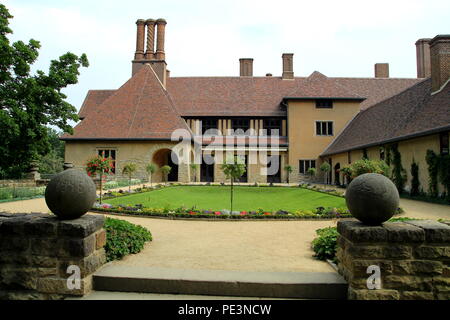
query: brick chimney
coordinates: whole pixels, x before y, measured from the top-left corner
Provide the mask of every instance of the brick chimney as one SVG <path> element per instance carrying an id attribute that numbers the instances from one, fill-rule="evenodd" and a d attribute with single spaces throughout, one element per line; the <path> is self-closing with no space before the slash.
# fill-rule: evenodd
<path id="1" fill-rule="evenodd" d="M 432 89 L 433 92 L 437 91 L 443 87 L 446 84 L 450 77 L 450 34 L 448 35 L 438 35 L 429 42 L 430 48 L 431 73 Z"/>
<path id="2" fill-rule="evenodd" d="M 168 23 L 163 19 L 159 19 L 156 21 L 157 29 L 157 40 L 156 59 L 159 60 L 165 60 L 164 41 L 165 43 L 165 25 Z"/>
<path id="3" fill-rule="evenodd" d="M 253 58 L 241 58 L 239 59 L 240 63 L 240 76 L 243 77 L 252 77 L 253 75 Z"/>
<path id="4" fill-rule="evenodd" d="M 416 45 L 417 68 L 417 77 L 420 78 L 425 78 L 430 77 L 431 73 L 430 50 L 429 46 L 430 38 L 424 38 L 416 41 L 415 45 Z"/>
<path id="5" fill-rule="evenodd" d="M 387 63 L 377 63 L 374 65 L 375 73 L 375 78 L 389 78 L 389 64 Z"/>
<path id="6" fill-rule="evenodd" d="M 293 53 L 283 53 L 282 56 L 282 62 L 283 67 L 282 78 L 284 80 L 292 80 L 294 79 L 293 64 Z"/>
<path id="7" fill-rule="evenodd" d="M 147 28 L 147 45 L 146 49 L 145 58 L 147 60 L 151 60 L 155 59 L 155 53 L 154 49 L 155 43 L 155 20 L 153 19 L 149 19 L 147 20 L 146 20 L 145 24 Z"/>
<path id="8" fill-rule="evenodd" d="M 136 45 L 135 60 L 140 60 L 144 59 L 144 54 L 145 34 L 145 20 L 140 19 L 136 21 L 137 29 L 137 40 Z"/>

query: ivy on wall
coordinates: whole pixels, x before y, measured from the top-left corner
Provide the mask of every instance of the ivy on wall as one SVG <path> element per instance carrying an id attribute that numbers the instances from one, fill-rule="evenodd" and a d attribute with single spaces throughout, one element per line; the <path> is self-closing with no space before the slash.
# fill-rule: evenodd
<path id="1" fill-rule="evenodd" d="M 412 178 L 411 185 L 411 190 L 410 192 L 411 196 L 415 196 L 419 195 L 420 191 L 419 171 L 419 167 L 413 158 L 413 161 L 411 165 L 411 174 Z"/>
<path id="2" fill-rule="evenodd" d="M 398 144 L 394 144 L 390 146 L 390 150 L 392 153 L 392 172 L 391 179 L 394 183 L 398 189 L 399 193 L 402 193 L 407 179 L 406 172 L 402 165 L 400 152 L 398 150 Z"/>
<path id="3" fill-rule="evenodd" d="M 443 185 L 444 186 L 447 199 L 450 200 L 450 155 L 440 155 L 438 158 L 438 169 L 439 179 L 440 181 Z"/>
<path id="4" fill-rule="evenodd" d="M 429 182 L 428 191 L 429 195 L 433 197 L 437 197 L 438 195 L 438 157 L 436 153 L 432 150 L 427 150 L 426 157 L 426 161 L 428 165 Z"/>

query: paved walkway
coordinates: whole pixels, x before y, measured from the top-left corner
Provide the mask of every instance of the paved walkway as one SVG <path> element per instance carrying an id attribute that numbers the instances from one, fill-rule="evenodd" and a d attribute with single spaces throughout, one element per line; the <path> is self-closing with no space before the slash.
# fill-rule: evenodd
<path id="1" fill-rule="evenodd" d="M 148 228 L 154 236 L 154 241 L 146 245 L 141 254 L 129 256 L 115 264 L 123 265 L 195 269 L 231 270 L 252 271 L 279 271 L 332 272 L 333 270 L 328 264 L 312 258 L 313 253 L 310 247 L 311 240 L 315 237 L 315 229 L 336 225 L 336 221 L 196 221 L 174 220 L 113 216 Z M 406 211 L 402 216 L 425 219 L 450 219 L 450 206 L 441 205 L 402 199 L 400 205 Z M 0 203 L 0 211 L 21 212 L 49 212 L 44 199 L 40 198 L 30 200 Z"/>

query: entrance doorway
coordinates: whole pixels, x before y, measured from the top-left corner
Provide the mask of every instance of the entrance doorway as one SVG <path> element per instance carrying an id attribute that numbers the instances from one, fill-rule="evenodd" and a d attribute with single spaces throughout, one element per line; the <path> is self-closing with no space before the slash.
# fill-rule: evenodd
<path id="1" fill-rule="evenodd" d="M 172 152 L 170 149 L 159 149 L 153 156 L 153 163 L 157 164 L 158 169 L 155 175 L 155 182 L 164 182 L 164 177 L 160 169 L 167 165 L 171 167 L 171 170 L 167 177 L 167 181 L 172 181 L 170 182 L 178 181 L 178 165 L 173 161 L 171 156 Z M 175 155 L 176 158 L 176 154 Z"/>
<path id="2" fill-rule="evenodd" d="M 279 155 L 277 156 L 268 156 L 267 166 L 268 168 L 270 167 L 277 168 L 276 173 L 270 172 L 267 173 L 267 182 L 270 183 L 281 183 L 281 156 Z M 278 161 L 278 165 L 274 164 L 274 161 Z M 274 174 L 269 174 L 272 173 Z"/>
<path id="3" fill-rule="evenodd" d="M 200 168 L 200 181 L 203 182 L 214 182 L 214 164 L 212 155 L 208 155 L 204 154 L 202 162 Z"/>
<path id="4" fill-rule="evenodd" d="M 240 182 L 244 183 L 248 182 L 248 156 L 246 155 L 238 155 L 243 159 L 243 163 L 245 164 L 245 169 L 246 169 L 244 174 L 242 175 L 240 179 L 235 182 Z"/>
<path id="5" fill-rule="evenodd" d="M 337 163 L 334 168 L 335 177 L 335 181 L 334 181 L 337 186 L 340 186 L 341 185 L 340 176 L 340 163 Z"/>

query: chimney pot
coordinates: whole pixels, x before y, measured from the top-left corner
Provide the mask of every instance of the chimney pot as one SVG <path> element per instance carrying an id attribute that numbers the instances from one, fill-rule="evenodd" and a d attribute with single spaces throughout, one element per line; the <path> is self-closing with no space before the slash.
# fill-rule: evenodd
<path id="1" fill-rule="evenodd" d="M 240 76 L 243 77 L 247 76 L 249 77 L 253 76 L 253 58 L 241 58 L 239 59 L 240 63 Z"/>
<path id="2" fill-rule="evenodd" d="M 420 78 L 425 78 L 430 77 L 431 73 L 430 49 L 430 44 L 431 38 L 424 38 L 417 40 L 415 44 L 416 46 L 417 71 L 417 77 Z"/>
<path id="3" fill-rule="evenodd" d="M 266 77 L 272 77 L 272 73 L 266 73 Z"/>
<path id="4" fill-rule="evenodd" d="M 429 43 L 430 49 L 431 73 L 432 91 L 434 92 L 439 90 L 446 84 L 450 77 L 450 34 L 445 35 L 438 35 L 432 39 Z"/>
<path id="5" fill-rule="evenodd" d="M 284 80 L 292 80 L 294 79 L 293 64 L 293 53 L 283 53 L 282 56 L 282 62 L 283 67 L 282 78 Z"/>
<path id="6" fill-rule="evenodd" d="M 145 59 L 149 60 L 153 60 L 155 57 L 155 29 L 155 20 L 153 19 L 148 19 L 144 22 L 147 28 L 147 45 L 145 55 Z"/>
<path id="7" fill-rule="evenodd" d="M 156 20 L 157 30 L 157 40 L 156 59 L 159 60 L 165 60 L 164 41 L 165 43 L 165 27 L 167 23 L 166 20 L 162 19 L 158 19 Z"/>
<path id="8" fill-rule="evenodd" d="M 136 20 L 137 30 L 137 40 L 136 45 L 135 60 L 140 60 L 144 59 L 144 54 L 145 34 L 145 20 L 141 19 Z"/>
<path id="9" fill-rule="evenodd" d="M 389 64 L 387 63 L 376 63 L 374 67 L 375 71 L 375 78 L 389 78 Z"/>

